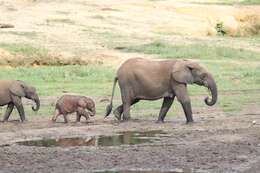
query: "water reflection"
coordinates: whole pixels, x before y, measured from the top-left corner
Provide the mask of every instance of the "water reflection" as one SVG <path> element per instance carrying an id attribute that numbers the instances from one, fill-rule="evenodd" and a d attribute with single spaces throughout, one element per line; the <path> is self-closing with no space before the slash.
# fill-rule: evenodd
<path id="1" fill-rule="evenodd" d="M 161 137 L 163 137 L 167 136 L 167 134 L 160 130 L 156 130 L 154 131 L 148 131 L 144 132 L 130 131 L 119 133 L 115 135 L 111 136 L 96 136 L 84 138 L 82 137 L 66 138 L 50 139 L 46 139 L 34 140 L 17 142 L 17 144 L 22 145 L 28 146 L 49 147 L 58 147 L 56 146 L 62 147 L 83 146 L 110 146 L 129 145 L 133 145 L 145 143 L 152 143 L 156 141 L 159 141 Z"/>

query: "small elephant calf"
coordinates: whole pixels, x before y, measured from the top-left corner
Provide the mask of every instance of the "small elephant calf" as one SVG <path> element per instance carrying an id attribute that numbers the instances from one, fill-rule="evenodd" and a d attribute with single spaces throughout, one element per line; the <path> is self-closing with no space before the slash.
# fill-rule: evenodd
<path id="1" fill-rule="evenodd" d="M 57 117 L 62 114 L 64 117 L 65 124 L 66 123 L 68 123 L 67 115 L 72 113 L 76 112 L 77 116 L 77 120 L 75 121 L 79 122 L 81 118 L 81 116 L 83 116 L 87 119 L 89 119 L 89 115 L 92 116 L 94 116 L 96 112 L 95 108 L 95 104 L 93 100 L 91 98 L 83 96 L 75 95 L 63 95 L 62 97 L 58 99 L 57 103 L 56 104 L 54 117 L 53 115 L 52 120 L 54 122 L 56 122 Z M 87 112 L 85 109 L 89 110 L 91 112 Z"/>

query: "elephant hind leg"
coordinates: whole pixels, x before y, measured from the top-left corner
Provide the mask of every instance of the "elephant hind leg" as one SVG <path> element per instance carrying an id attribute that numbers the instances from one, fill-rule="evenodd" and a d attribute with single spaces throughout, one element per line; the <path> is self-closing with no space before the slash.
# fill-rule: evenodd
<path id="1" fill-rule="evenodd" d="M 173 98 L 167 97 L 164 98 L 163 101 L 160 111 L 159 116 L 157 122 L 159 123 L 164 122 L 164 119 L 173 102 L 174 100 L 175 95 Z"/>
<path id="2" fill-rule="evenodd" d="M 130 101 L 125 103 L 124 105 L 123 103 L 123 121 L 127 121 L 131 119 L 130 114 L 130 107 L 139 101 L 139 99 L 134 99 L 130 100 Z"/>
<path id="3" fill-rule="evenodd" d="M 121 120 L 121 116 L 123 112 L 123 104 L 122 104 L 116 108 L 113 113 L 118 120 Z M 131 101 L 131 106 L 140 101 L 138 100 L 140 99 L 133 99 L 135 100 Z"/>
<path id="4" fill-rule="evenodd" d="M 4 117 L 3 121 L 5 122 L 8 121 L 9 118 L 13 110 L 14 106 L 14 104 L 13 103 L 9 103 L 6 111 Z"/>
<path id="5" fill-rule="evenodd" d="M 116 108 L 113 112 L 113 113 L 117 119 L 118 120 L 120 121 L 121 120 L 121 116 L 123 112 L 123 104 L 122 104 Z"/>

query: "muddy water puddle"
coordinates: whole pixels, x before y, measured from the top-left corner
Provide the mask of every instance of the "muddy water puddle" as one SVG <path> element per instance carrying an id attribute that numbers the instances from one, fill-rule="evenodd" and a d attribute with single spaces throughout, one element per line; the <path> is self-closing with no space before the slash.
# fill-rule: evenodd
<path id="1" fill-rule="evenodd" d="M 63 147 L 84 146 L 109 146 L 130 145 L 134 145 L 146 143 L 152 143 L 160 141 L 161 138 L 170 136 L 166 133 L 160 130 L 155 130 L 153 131 L 148 131 L 142 132 L 132 131 L 122 132 L 114 135 L 108 136 L 102 136 L 84 137 L 60 138 L 52 139 L 48 139 L 32 140 L 16 142 L 16 144 L 21 145 L 28 146 L 49 147 Z"/>

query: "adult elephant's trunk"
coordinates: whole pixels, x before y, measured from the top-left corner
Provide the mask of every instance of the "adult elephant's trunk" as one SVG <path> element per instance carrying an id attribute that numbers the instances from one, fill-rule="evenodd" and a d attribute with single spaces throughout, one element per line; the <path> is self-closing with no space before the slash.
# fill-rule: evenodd
<path id="1" fill-rule="evenodd" d="M 206 83 L 206 88 L 207 86 L 210 92 L 212 97 L 210 101 L 210 99 L 211 98 L 207 97 L 204 99 L 205 103 L 209 106 L 213 106 L 217 101 L 218 94 L 217 91 L 217 87 L 215 82 L 213 78 L 212 77 L 208 79 Z"/>
<path id="2" fill-rule="evenodd" d="M 32 110 L 34 111 L 38 111 L 40 107 L 40 101 L 38 96 L 34 99 L 33 99 L 36 104 L 36 107 L 32 106 Z"/>

